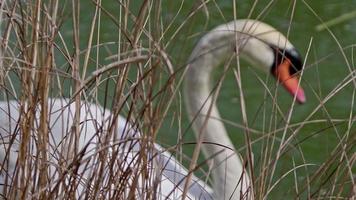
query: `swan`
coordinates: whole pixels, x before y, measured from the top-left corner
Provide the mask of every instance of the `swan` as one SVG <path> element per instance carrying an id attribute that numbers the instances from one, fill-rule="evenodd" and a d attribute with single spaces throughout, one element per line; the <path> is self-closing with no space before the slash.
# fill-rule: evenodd
<path id="1" fill-rule="evenodd" d="M 148 183 L 155 188 L 156 199 L 181 199 L 185 194 L 185 199 L 254 199 L 251 180 L 240 156 L 235 149 L 220 118 L 211 84 L 211 72 L 224 60 L 234 55 L 240 56 L 256 67 L 267 73 L 271 73 L 286 90 L 300 103 L 307 101 L 304 92 L 299 83 L 299 78 L 295 74 L 301 70 L 303 66 L 301 56 L 285 36 L 269 25 L 259 21 L 248 19 L 240 19 L 219 26 L 207 33 L 199 40 L 190 57 L 184 72 L 184 94 L 187 111 L 197 138 L 204 142 L 201 147 L 205 157 L 211 159 L 212 171 L 212 182 L 211 187 L 204 181 L 192 175 L 191 179 L 187 179 L 191 174 L 173 156 L 158 144 L 154 144 L 152 148 L 144 147 L 140 143 L 142 135 L 139 130 L 136 122 L 115 114 L 95 103 L 82 101 L 79 108 L 70 99 L 48 99 L 48 124 L 50 133 L 48 141 L 48 177 L 52 179 L 47 191 L 60 190 L 66 191 L 65 184 L 72 180 L 57 181 L 74 171 L 72 163 L 77 163 L 77 181 L 76 198 L 84 198 L 84 191 L 91 191 L 95 186 L 95 180 L 90 179 L 92 173 L 97 169 L 98 155 L 104 150 L 109 150 L 105 160 L 108 164 L 115 160 L 112 170 L 118 173 L 115 180 L 121 180 L 124 172 L 132 174 L 121 184 L 105 185 L 111 177 L 105 173 L 99 191 L 110 190 L 116 190 L 123 185 L 122 196 L 131 197 L 131 185 L 137 185 L 134 194 L 136 199 L 147 199 L 142 181 L 146 177 L 135 169 L 141 168 L 151 172 Z M 19 102 L 13 100 L 0 102 L 0 129 L 1 137 L 0 156 L 1 166 L 0 185 L 1 195 L 9 197 L 20 197 L 16 187 L 24 189 L 25 184 L 18 182 L 14 182 L 14 176 L 18 174 L 20 165 L 18 161 L 22 136 L 18 122 L 21 118 Z M 74 120 L 74 112 L 79 109 L 80 114 L 80 135 L 78 141 L 78 151 L 79 159 L 68 156 L 71 146 L 69 134 Z M 31 141 L 28 146 L 30 161 L 35 162 L 37 131 L 41 109 L 38 105 L 31 135 Z M 138 156 L 141 148 L 147 148 L 147 163 L 142 163 Z M 31 187 L 35 187 L 34 183 L 28 183 L 25 194 L 35 197 L 39 194 L 31 194 Z M 106 146 L 101 146 L 97 143 L 103 140 L 101 133 L 108 135 Z M 22 172 L 23 177 L 29 177 L 35 173 L 40 173 L 34 170 Z M 115 125 L 114 134 L 109 134 L 111 126 Z M 65 192 L 61 192 L 60 197 L 65 199 Z M 109 172 L 109 168 L 104 167 L 104 171 Z M 109 192 L 107 198 L 115 194 Z"/>

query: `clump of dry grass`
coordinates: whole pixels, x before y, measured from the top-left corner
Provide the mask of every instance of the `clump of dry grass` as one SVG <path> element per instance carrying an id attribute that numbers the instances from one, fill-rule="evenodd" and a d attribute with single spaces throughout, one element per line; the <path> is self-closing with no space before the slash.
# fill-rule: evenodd
<path id="1" fill-rule="evenodd" d="M 183 24 L 173 31 L 170 23 L 166 28 L 162 24 L 161 1 L 143 1 L 139 6 L 138 13 L 133 12 L 129 1 L 118 1 L 116 5 L 119 11 L 114 13 L 104 6 L 101 0 L 92 0 L 93 8 L 88 32 L 83 31 L 81 1 L 69 1 L 63 6 L 59 0 L 34 1 L 5 0 L 0 3 L 1 42 L 0 53 L 0 70 L 1 100 L 7 102 L 13 99 L 17 102 L 20 115 L 16 119 L 16 125 L 7 136 L 1 135 L 1 142 L 7 153 L 1 157 L 1 173 L 6 174 L 12 155 L 9 150 L 12 145 L 18 145 L 18 155 L 15 168 L 11 178 L 7 178 L 1 192 L 2 196 L 11 199 L 45 199 L 106 198 L 121 199 L 130 198 L 155 199 L 157 191 L 158 178 L 152 167 L 152 156 L 157 153 L 153 145 L 169 112 L 181 104 L 179 89 L 176 80 L 182 67 L 173 65 L 170 58 L 174 56 L 167 52 L 170 43 L 174 43 L 177 34 L 197 12 L 202 10 L 209 20 L 209 11 L 205 3 L 197 3 Z M 350 99 L 352 107 L 346 118 L 341 120 L 328 116 L 322 119 L 313 119 L 314 114 L 321 110 L 328 114 L 328 109 L 324 105 L 340 91 L 351 84 L 355 85 L 355 73 L 353 60 L 349 68 L 351 73 L 326 96 L 322 97 L 315 93 L 320 102 L 300 123 L 290 122 L 295 108 L 294 102 L 285 113 L 278 103 L 276 92 L 266 89 L 266 99 L 274 99 L 270 107 L 262 105 L 260 110 L 263 114 L 264 131 L 254 130 L 249 124 L 238 65 L 234 72 L 241 96 L 241 110 L 244 114 L 243 125 L 237 125 L 245 132 L 246 162 L 253 181 L 256 199 L 267 199 L 286 177 L 292 177 L 293 182 L 291 190 L 295 199 L 340 199 L 355 198 L 354 164 L 356 159 L 354 148 L 356 142 L 354 104 L 354 99 Z M 337 125 L 341 123 L 348 125 L 346 131 L 338 134 L 338 141 L 328 158 L 317 164 L 304 159 L 305 152 L 301 144 L 311 136 L 298 137 L 302 129 L 311 123 L 317 126 L 326 123 L 338 133 Z M 69 98 L 62 106 L 76 105 L 69 113 L 73 122 L 66 130 L 63 142 L 56 147 L 51 146 L 49 141 L 54 137 L 50 124 L 51 98 L 64 98 Z M 95 136 L 98 140 L 95 152 L 89 158 L 84 155 L 86 147 L 80 147 L 79 139 L 83 133 L 83 115 L 97 116 L 98 113 L 104 116 L 103 112 L 108 112 L 110 116 L 108 121 L 97 121 L 97 128 Z M 125 115 L 132 125 L 129 129 L 142 132 L 139 138 L 117 138 L 117 119 L 119 114 Z M 117 41 L 102 42 L 101 20 L 104 16 L 109 19 L 117 35 Z M 109 110 L 96 113 L 86 113 L 81 109 L 90 103 L 99 104 Z M 299 152 L 299 158 L 291 156 L 291 166 L 281 170 L 279 163 L 290 152 Z M 72 36 L 66 41 L 62 27 L 69 21 Z M 120 153 L 120 149 L 134 149 L 137 142 L 140 146 L 140 150 L 132 155 Z M 258 159 L 253 157 L 252 146 L 256 143 L 262 144 Z M 181 128 L 181 111 L 173 110 L 174 121 Z M 180 154 L 184 146 L 180 141 L 169 150 Z M 171 37 L 165 45 L 164 39 L 168 31 L 173 32 Z M 130 164 L 124 162 L 130 156 L 134 158 Z M 324 129 L 318 129 L 313 134 L 320 134 Z M 264 78 L 258 77 L 262 84 L 266 85 Z M 53 164 L 53 151 L 57 156 Z M 138 184 L 144 187 L 137 189 Z M 139 189 L 140 197 L 136 196 Z M 268 118 L 266 113 L 272 113 Z"/>
<path id="2" fill-rule="evenodd" d="M 2 116 L 8 121 L 7 125 L 16 127 L 2 127 L 2 143 L 5 154 L 2 158 L 1 172 L 6 178 L 1 193 L 3 197 L 14 199 L 24 199 L 33 198 L 38 199 L 113 198 L 117 199 L 134 198 L 153 199 L 155 195 L 155 187 L 149 182 L 142 184 L 140 189 L 141 196 L 137 198 L 137 185 L 141 182 L 157 179 L 151 169 L 152 159 L 147 155 L 154 154 L 153 144 L 165 114 L 162 110 L 167 110 L 168 102 L 172 101 L 173 84 L 172 66 L 159 41 L 160 33 L 158 21 L 160 16 L 153 14 L 152 10 L 159 10 L 159 4 L 148 1 L 142 3 L 139 14 L 135 16 L 130 10 L 129 1 L 118 2 L 120 22 L 103 7 L 100 0 L 92 2 L 94 11 L 89 32 L 81 32 L 81 1 L 70 1 L 65 4 L 57 0 L 49 1 L 1 1 L 1 99 L 9 104 L 2 107 Z M 117 43 L 101 43 L 101 17 L 104 15 L 112 19 L 119 36 Z M 131 123 L 128 132 L 141 130 L 144 134 L 133 142 L 125 136 L 118 137 L 119 114 L 125 114 Z M 64 39 L 62 25 L 70 20 L 72 35 L 68 42 Z M 123 153 L 121 149 L 134 149 L 136 143 L 140 143 L 140 151 L 133 154 Z M 94 131 L 93 137 L 83 146 L 81 138 Z M 89 157 L 85 154 L 90 146 L 89 142 L 97 142 Z M 146 30 L 147 23 L 151 23 L 155 30 L 155 36 Z M 111 110 L 103 110 L 99 107 L 91 108 L 103 101 L 103 107 Z M 93 121 L 97 130 L 84 130 L 92 127 L 88 121 Z M 13 171 L 9 171 L 12 158 L 16 164 Z M 56 130 L 56 124 L 62 124 L 61 132 Z M 61 141 L 55 141 L 59 134 L 63 134 Z M 70 98 L 59 102 L 53 98 Z M 18 109 L 19 117 L 12 113 L 14 109 Z M 18 149 L 18 153 L 13 153 L 11 149 Z M 112 58 L 108 61 L 101 56 Z M 55 107 L 62 103 L 62 108 Z M 153 18 L 147 22 L 147 17 Z M 127 163 L 130 156 L 131 163 Z M 148 46 L 143 46 L 142 41 Z M 87 40 L 83 41 L 83 35 Z"/>

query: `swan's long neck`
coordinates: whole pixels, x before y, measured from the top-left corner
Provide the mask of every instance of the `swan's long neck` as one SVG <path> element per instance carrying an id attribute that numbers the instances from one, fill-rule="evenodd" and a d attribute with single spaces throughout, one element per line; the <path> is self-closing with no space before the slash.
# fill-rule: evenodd
<path id="1" fill-rule="evenodd" d="M 211 85 L 211 73 L 215 66 L 216 66 L 235 51 L 233 45 L 229 45 L 229 41 L 236 36 L 235 32 L 218 31 L 213 33 L 210 33 L 202 38 L 192 53 L 185 76 L 185 95 L 188 113 L 193 123 L 194 132 L 200 137 L 204 143 L 201 147 L 206 158 L 213 158 L 213 168 L 212 172 L 213 178 L 213 186 L 214 194 L 217 199 L 240 199 L 240 196 L 245 195 L 249 188 L 250 182 L 247 174 L 243 167 L 243 163 L 236 151 L 227 133 L 224 125 L 221 121 L 220 115 L 214 101 L 214 92 Z"/>

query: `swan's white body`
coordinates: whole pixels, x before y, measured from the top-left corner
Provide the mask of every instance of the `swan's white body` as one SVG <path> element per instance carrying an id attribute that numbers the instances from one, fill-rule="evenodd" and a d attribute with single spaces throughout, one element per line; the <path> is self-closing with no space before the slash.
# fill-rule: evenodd
<path id="1" fill-rule="evenodd" d="M 275 61 L 274 53 L 270 45 L 293 52 L 293 46 L 285 37 L 273 28 L 261 22 L 250 20 L 238 20 L 233 22 L 219 26 L 204 36 L 199 42 L 191 55 L 185 76 L 185 95 L 189 117 L 193 120 L 193 128 L 197 134 L 202 134 L 202 140 L 207 143 L 211 142 L 220 145 L 203 144 L 202 148 L 205 156 L 212 159 L 212 189 L 205 182 L 193 177 L 187 195 L 187 199 L 253 199 L 253 193 L 251 189 L 251 181 L 241 159 L 230 140 L 223 124 L 220 120 L 220 116 L 213 98 L 210 80 L 211 70 L 236 51 L 264 71 L 268 72 Z M 95 104 L 84 103 L 80 108 L 80 128 L 79 151 L 84 150 L 83 165 L 79 169 L 79 173 L 83 173 L 82 183 L 78 188 L 78 193 L 91 185 L 86 185 L 86 181 L 91 171 L 84 173 L 85 168 L 92 165 L 99 151 L 98 144 L 100 137 L 98 129 L 102 128 L 106 130 L 113 121 L 111 112 Z M 68 137 L 73 120 L 75 109 L 74 103 L 68 104 L 68 100 L 62 99 L 50 99 L 49 104 L 49 125 L 51 131 L 49 141 L 49 153 L 48 160 L 54 164 L 49 167 L 49 173 L 54 179 L 59 177 L 59 157 L 66 162 L 60 166 L 68 166 L 71 158 L 65 158 L 68 148 Z M 152 183 L 159 183 L 157 189 L 157 199 L 179 199 L 182 195 L 186 177 L 188 173 L 186 169 L 169 154 L 156 144 L 148 153 L 149 163 L 145 166 L 152 170 Z M 0 131 L 1 135 L 0 158 L 2 163 L 6 156 L 10 156 L 7 168 L 10 183 L 13 176 L 18 154 L 18 149 L 21 133 L 16 125 L 19 118 L 18 104 L 14 101 L 0 103 Z M 108 153 L 108 159 L 122 159 L 124 154 L 130 155 L 119 162 L 125 162 L 123 171 L 140 163 L 136 156 L 140 149 L 140 133 L 122 117 L 118 115 L 115 135 L 109 140 L 112 147 L 108 147 L 110 152 L 114 149 L 118 149 L 119 155 L 114 158 Z M 136 198 L 145 199 L 138 183 Z M 32 143 L 32 155 L 36 155 L 36 146 Z M 11 137 L 15 139 L 10 149 L 8 144 Z M 4 183 L 5 177 L 4 170 L 2 170 L 1 183 Z M 32 134 L 33 142 L 37 134 Z M 122 145 L 125 141 L 129 145 Z M 105 176 L 105 180 L 111 177 Z"/>
<path id="2" fill-rule="evenodd" d="M 182 196 L 182 189 L 187 172 L 183 166 L 178 162 L 172 156 L 157 144 L 155 144 L 154 150 L 149 152 L 149 156 L 152 160 L 145 166 L 137 159 L 140 149 L 140 134 L 126 119 L 119 115 L 117 119 L 117 127 L 115 131 L 118 137 L 115 141 L 114 137 L 109 139 L 108 149 L 111 153 L 115 148 L 120 153 L 115 157 L 122 162 L 119 166 L 124 168 L 117 170 L 123 173 L 138 168 L 137 166 L 145 167 L 152 172 L 152 177 L 150 181 L 157 181 L 161 183 L 157 188 L 157 195 L 162 199 L 176 199 Z M 80 183 L 77 190 L 78 198 L 82 196 L 82 193 L 86 188 L 92 186 L 86 181 L 94 169 L 87 166 L 94 166 L 93 162 L 97 161 L 99 152 L 104 150 L 105 146 L 98 146 L 98 141 L 104 139 L 98 134 L 107 133 L 108 129 L 114 123 L 112 113 L 108 110 L 103 108 L 99 105 L 82 102 L 79 121 L 81 133 L 78 144 L 79 144 L 78 152 L 85 151 L 83 158 L 81 158 L 81 166 L 77 174 L 84 174 L 83 178 L 77 178 Z M 54 181 L 60 177 L 59 173 L 68 170 L 73 160 L 65 157 L 68 153 L 71 130 L 76 109 L 75 104 L 67 99 L 49 99 L 48 103 L 49 111 L 49 125 L 50 135 L 48 148 L 51 156 L 48 156 L 50 176 Z M 9 179 L 7 184 L 11 183 L 17 159 L 21 136 L 17 125 L 19 117 L 19 104 L 15 101 L 0 102 L 0 131 L 1 135 L 0 158 L 2 165 L 7 155 L 9 158 L 9 162 L 7 167 L 5 167 Z M 194 178 L 188 197 L 192 200 L 197 198 L 191 194 L 199 195 L 205 199 L 211 199 L 211 189 L 205 184 L 196 178 Z M 33 156 L 37 152 L 35 143 L 38 124 L 35 124 L 31 142 L 31 153 Z M 2 193 L 5 177 L 5 172 L 3 168 L 0 178 L 0 188 Z M 140 184 L 138 184 L 136 199 L 146 199 L 145 194 L 140 194 Z M 130 187 L 133 181 L 129 179 L 125 184 Z M 39 119 L 40 112 L 40 108 L 37 109 L 37 119 Z M 105 176 L 104 183 L 108 181 L 109 176 Z M 9 145 L 12 138 L 14 139 L 10 149 Z M 61 161 L 67 161 L 60 166 L 58 166 Z"/>

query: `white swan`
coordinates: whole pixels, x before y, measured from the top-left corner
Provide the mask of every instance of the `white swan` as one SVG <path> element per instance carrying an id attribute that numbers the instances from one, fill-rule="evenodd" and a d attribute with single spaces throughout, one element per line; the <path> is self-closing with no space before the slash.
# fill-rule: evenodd
<path id="1" fill-rule="evenodd" d="M 305 96 L 297 77 L 292 75 L 302 68 L 301 58 L 291 43 L 279 32 L 270 26 L 261 22 L 253 20 L 237 20 L 227 24 L 221 25 L 211 31 L 201 38 L 190 57 L 185 73 L 185 97 L 187 109 L 195 132 L 204 142 L 202 149 L 206 157 L 212 159 L 212 190 L 206 183 L 193 176 L 187 191 L 187 199 L 254 199 L 250 179 L 241 159 L 230 140 L 225 129 L 214 101 L 210 84 L 210 75 L 212 70 L 225 59 L 237 52 L 257 67 L 266 72 L 271 72 L 287 90 L 301 103 L 305 103 Z M 119 187 L 124 188 L 121 195 L 129 197 L 132 184 L 136 183 L 134 195 L 138 199 L 147 199 L 142 181 L 143 174 L 136 170 L 141 167 L 149 172 L 148 181 L 155 190 L 157 199 L 181 199 L 188 171 L 158 145 L 148 149 L 146 157 L 148 162 L 143 164 L 139 158 L 138 153 L 142 147 L 140 143 L 141 134 L 135 128 L 134 123 L 129 123 L 121 116 L 114 117 L 112 113 L 98 105 L 83 102 L 80 108 L 80 134 L 78 151 L 81 155 L 77 174 L 84 174 L 78 177 L 77 198 L 84 197 L 83 191 L 94 187 L 95 180 L 90 179 L 90 174 L 96 170 L 99 152 L 109 149 L 106 161 L 117 160 L 111 170 L 117 173 L 115 178 L 122 181 L 125 173 L 131 173 L 126 180 L 115 185 L 105 185 L 109 180 L 110 176 L 103 176 L 102 185 L 97 187 L 102 191 L 107 189 L 115 191 Z M 65 174 L 73 173 L 73 164 L 77 158 L 66 157 L 71 144 L 69 135 L 76 107 L 66 99 L 49 99 L 49 126 L 51 132 L 48 145 L 49 177 L 53 179 L 49 187 L 51 190 L 58 189 L 65 191 L 65 185 L 56 185 L 58 178 L 65 178 Z M 1 173 L 0 180 L 2 194 L 11 197 L 18 197 L 19 193 L 16 189 L 4 188 L 4 184 L 21 187 L 27 184 L 12 182 L 15 174 L 14 167 L 18 165 L 17 160 L 20 142 L 22 137 L 20 129 L 17 125 L 20 117 L 18 103 L 14 101 L 0 103 L 0 144 Z M 28 156 L 34 156 L 37 152 L 36 142 L 37 138 L 36 131 L 39 125 L 35 122 L 28 148 L 31 152 Z M 98 141 L 105 139 L 97 133 L 107 133 L 110 126 L 116 122 L 115 136 L 111 135 L 106 146 L 98 146 Z M 40 171 L 30 171 L 22 172 L 24 177 L 28 177 Z M 39 195 L 31 193 L 30 188 L 34 185 L 28 185 L 26 194 Z M 104 172 L 110 172 L 110 167 L 104 167 Z M 37 118 L 42 108 L 37 108 Z M 115 193 L 108 193 L 104 197 L 109 197 Z M 64 198 L 66 194 L 63 191 L 60 197 Z M 115 158 L 113 151 L 119 152 Z M 30 158 L 31 162 L 35 162 L 35 158 Z"/>

